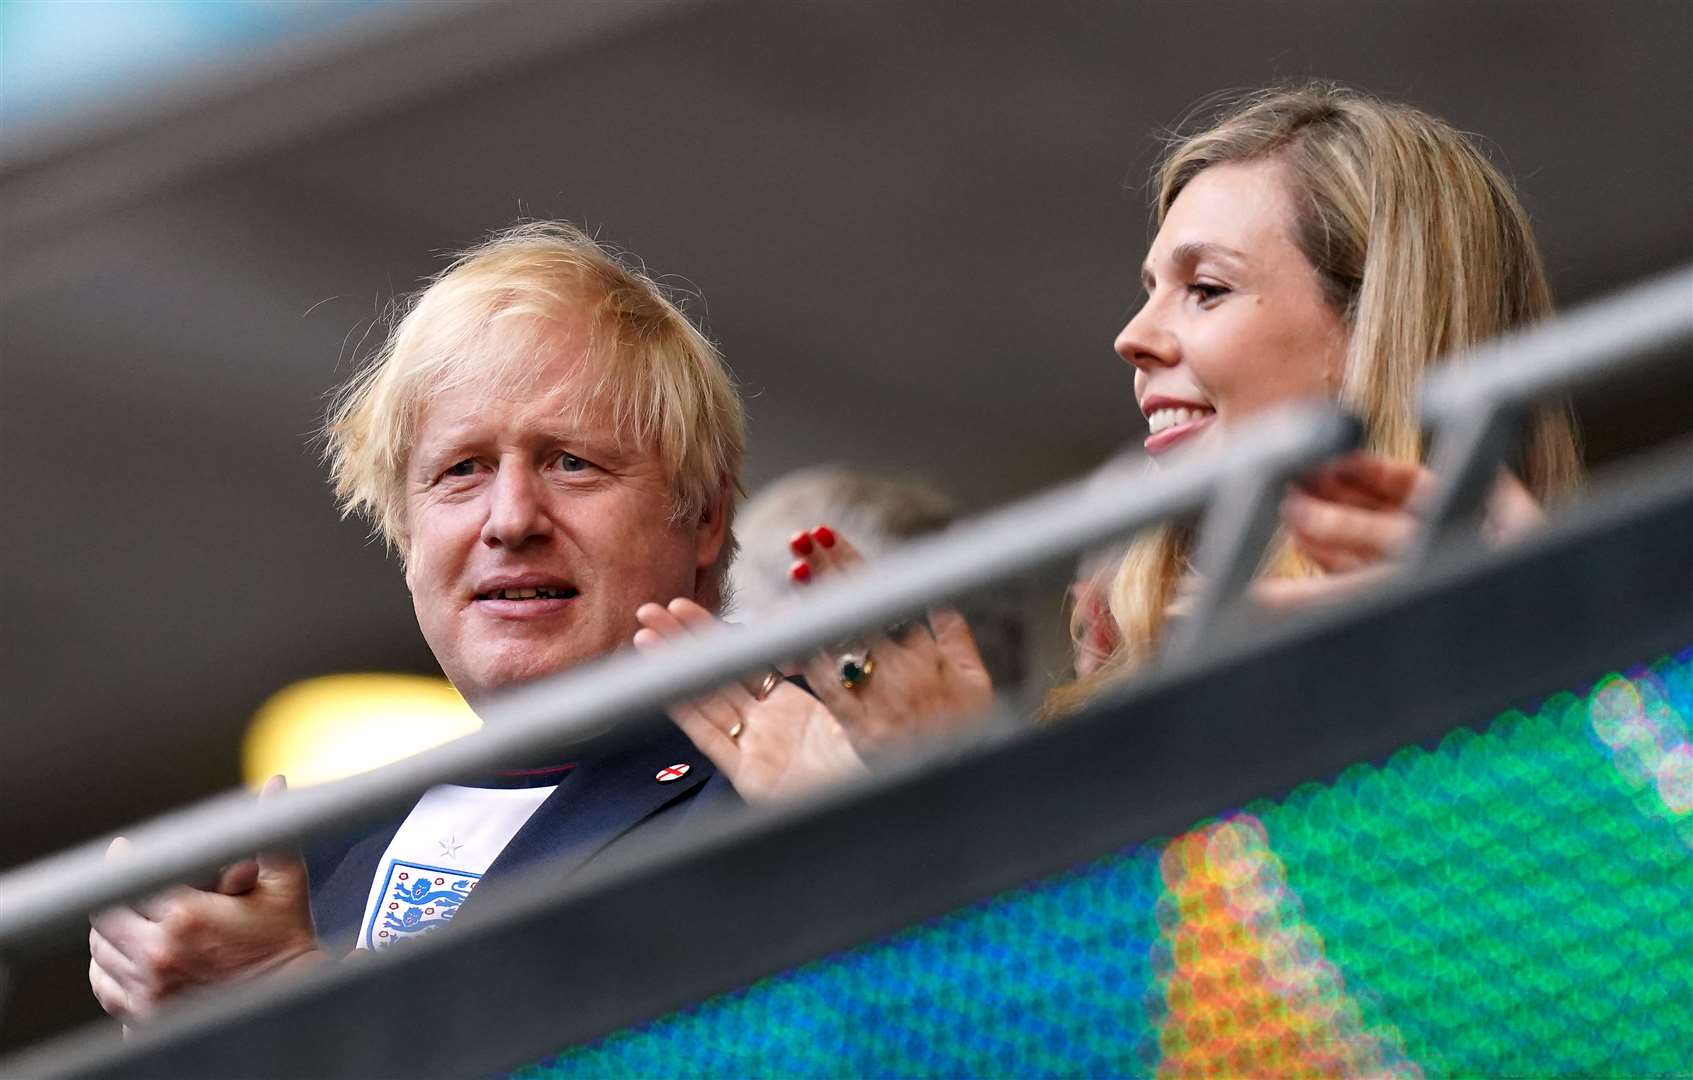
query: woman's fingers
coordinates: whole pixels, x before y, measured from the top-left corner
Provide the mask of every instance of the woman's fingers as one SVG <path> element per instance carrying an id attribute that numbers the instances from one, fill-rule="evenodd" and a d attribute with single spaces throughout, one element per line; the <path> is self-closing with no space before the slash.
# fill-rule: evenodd
<path id="1" fill-rule="evenodd" d="M 1381 582 L 1391 571 L 1391 566 L 1375 565 L 1352 571 L 1307 578 L 1263 578 L 1254 583 L 1250 591 L 1252 598 L 1266 609 L 1277 612 L 1290 612 L 1341 602 Z"/>
<path id="2" fill-rule="evenodd" d="M 1402 510 L 1370 510 L 1320 499 L 1301 491 L 1292 491 L 1282 503 L 1282 517 L 1297 543 L 1320 563 L 1338 553 L 1345 553 L 1366 562 L 1395 557 L 1411 542 L 1417 532 L 1417 518 Z"/>
<path id="3" fill-rule="evenodd" d="M 1337 503 L 1358 506 L 1368 509 L 1387 509 L 1397 506 L 1398 502 L 1383 497 L 1372 490 L 1356 486 L 1343 479 L 1331 468 L 1324 468 L 1298 482 L 1294 489 L 1319 499 Z"/>
<path id="4" fill-rule="evenodd" d="M 654 626 L 662 625 L 672 629 L 674 636 L 701 635 L 727 628 L 725 624 L 706 608 L 689 598 L 679 597 L 670 601 L 661 614 L 656 611 L 647 613 L 647 620 Z M 744 712 L 766 696 L 770 673 L 781 679 L 781 672 L 771 667 L 767 672 L 761 672 L 731 685 L 740 693 L 732 692 L 728 684 L 718 692 L 728 694 L 727 702 L 740 712 Z"/>
<path id="5" fill-rule="evenodd" d="M 948 607 L 931 608 L 928 614 L 928 623 L 934 639 L 942 654 L 957 667 L 985 670 L 969 623 L 958 610 Z"/>
<path id="6" fill-rule="evenodd" d="M 830 573 L 838 573 L 844 570 L 861 565 L 865 558 L 848 539 L 836 533 L 828 525 L 821 525 L 811 533 L 817 544 L 814 556 L 820 567 Z"/>
<path id="7" fill-rule="evenodd" d="M 1329 546 L 1296 537 L 1296 543 L 1300 551 L 1326 573 L 1333 574 L 1349 573 L 1371 564 L 1373 560 L 1355 550 Z"/>
<path id="8" fill-rule="evenodd" d="M 790 566 L 789 577 L 792 584 L 805 585 L 825 573 L 835 573 L 863 562 L 863 557 L 854 546 L 827 524 L 820 524 L 814 528 L 794 534 L 789 543 L 790 552 L 795 556 L 795 562 Z"/>
<path id="9" fill-rule="evenodd" d="M 1353 453 L 1318 468 L 1300 484 L 1308 492 L 1327 501 L 1371 509 L 1405 508 L 1415 511 L 1426 507 L 1433 496 L 1437 480 L 1431 471 L 1419 464 L 1367 453 Z"/>
<path id="10" fill-rule="evenodd" d="M 698 749 L 733 780 L 739 763 L 740 754 L 738 745 L 725 730 L 692 705 L 683 705 L 671 708 L 668 712 L 672 720 Z"/>
<path id="11" fill-rule="evenodd" d="M 731 682 L 691 700 L 677 703 L 668 710 L 673 719 L 696 744 L 721 767 L 726 767 L 720 757 L 733 757 L 735 748 L 728 734 L 744 721 L 744 713 L 756 702 L 754 697 L 740 682 Z M 638 649 L 650 650 L 666 643 L 698 636 L 697 631 L 710 631 L 719 621 L 702 607 L 690 600 L 677 598 L 668 605 L 646 604 L 637 609 L 636 616 L 642 627 L 633 638 Z M 704 731 L 700 724 L 707 725 L 730 743 L 726 746 Z"/>
<path id="12" fill-rule="evenodd" d="M 666 606 L 655 603 L 645 603 L 636 609 L 636 619 L 643 629 L 651 631 L 653 636 L 660 640 L 687 636 L 686 628 L 682 624 L 669 610 Z"/>
<path id="13" fill-rule="evenodd" d="M 728 734 L 730 726 L 722 723 L 710 713 L 711 697 L 673 703 L 666 711 L 671 718 L 697 748 L 709 758 L 716 766 L 732 776 L 738 756 L 738 748 Z M 672 639 L 653 627 L 645 626 L 634 635 L 634 644 L 644 651 L 660 648 Z"/>
<path id="14" fill-rule="evenodd" d="M 1253 595 L 1267 608 L 1287 610 L 1332 602 L 1378 582 L 1391 568 L 1386 565 L 1401 555 L 1422 528 L 1421 516 L 1432 505 L 1439 481 L 1421 464 L 1358 452 L 1331 462 L 1306 477 L 1282 502 L 1282 520 L 1296 546 L 1329 574 L 1325 578 L 1265 580 L 1254 586 Z M 1509 543 L 1544 522 L 1544 511 L 1512 473 L 1503 469 L 1488 498 L 1485 534 L 1496 543 Z"/>
<path id="15" fill-rule="evenodd" d="M 679 596 L 667 605 L 667 610 L 679 624 L 695 632 L 711 629 L 720 625 L 720 621 L 709 611 L 693 600 Z"/>
<path id="16" fill-rule="evenodd" d="M 1433 473 L 1419 464 L 1363 453 L 1348 455 L 1315 471 L 1290 492 L 1283 505 L 1283 519 L 1302 550 L 1330 572 L 1348 571 L 1401 553 L 1420 528 L 1420 516 L 1433 502 L 1438 482 Z M 1508 543 L 1538 528 L 1545 520 L 1545 511 L 1511 471 L 1501 469 L 1487 499 L 1485 534 L 1493 543 Z"/>

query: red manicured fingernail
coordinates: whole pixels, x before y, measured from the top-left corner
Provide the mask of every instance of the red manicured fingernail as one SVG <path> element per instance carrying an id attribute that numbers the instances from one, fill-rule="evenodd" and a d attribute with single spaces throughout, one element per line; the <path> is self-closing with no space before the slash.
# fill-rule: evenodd
<path id="1" fill-rule="evenodd" d="M 812 575 L 812 570 L 808 563 L 800 561 L 792 565 L 789 572 L 791 579 L 797 583 L 805 583 L 809 581 Z"/>
<path id="2" fill-rule="evenodd" d="M 804 556 L 810 554 L 814 548 L 811 536 L 803 530 L 793 535 L 788 543 L 792 553 L 798 556 Z"/>
<path id="3" fill-rule="evenodd" d="M 818 544 L 827 549 L 835 546 L 836 537 L 832 530 L 826 525 L 821 525 L 812 531 L 812 536 Z"/>

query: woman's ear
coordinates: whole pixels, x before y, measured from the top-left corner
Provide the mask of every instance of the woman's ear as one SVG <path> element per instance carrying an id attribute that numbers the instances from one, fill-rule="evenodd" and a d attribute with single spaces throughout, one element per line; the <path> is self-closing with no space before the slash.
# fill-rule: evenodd
<path id="1" fill-rule="evenodd" d="M 1323 377 L 1325 385 L 1331 395 L 1338 398 L 1346 388 L 1346 375 L 1350 351 L 1351 337 L 1351 327 L 1343 320 L 1339 320 L 1339 325 L 1330 344 Z"/>

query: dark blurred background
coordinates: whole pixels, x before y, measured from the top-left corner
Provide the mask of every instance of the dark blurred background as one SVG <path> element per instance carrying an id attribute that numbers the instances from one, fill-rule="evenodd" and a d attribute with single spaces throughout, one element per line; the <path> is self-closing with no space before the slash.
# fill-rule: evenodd
<path id="1" fill-rule="evenodd" d="M 256 705 L 282 685 L 312 675 L 355 670 L 432 671 L 396 567 L 331 505 L 312 440 L 328 392 L 381 335 L 376 316 L 457 248 L 521 215 L 569 217 L 709 302 L 697 305 L 751 399 L 753 484 L 805 463 L 832 461 L 913 473 L 982 508 L 1086 470 L 1144 430 L 1111 338 L 1133 307 L 1149 227 L 1144 182 L 1163 132 L 1210 92 L 1320 75 L 1420 105 L 1479 135 L 1522 190 L 1565 304 L 1601 293 L 1693 256 L 1693 5 L 1681 0 L 1406 3 L 839 2 L 663 0 L 639 3 L 6 4 L 0 29 L 0 420 L 8 546 L 0 583 L 5 733 L 0 759 L 0 867 L 14 866 L 237 782 L 240 737 Z M 21 971 L 0 1032 L 1 1048 L 93 1015 L 80 944 Z M 1579 402 L 1594 460 L 1693 425 L 1693 373 L 1649 399 L 1607 389 Z"/>

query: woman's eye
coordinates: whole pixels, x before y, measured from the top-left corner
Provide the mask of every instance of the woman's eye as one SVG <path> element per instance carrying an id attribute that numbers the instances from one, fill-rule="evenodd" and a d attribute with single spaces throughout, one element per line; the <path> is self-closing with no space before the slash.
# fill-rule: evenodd
<path id="1" fill-rule="evenodd" d="M 590 466 L 588 462 L 572 454 L 566 452 L 559 455 L 557 459 L 557 467 L 563 471 L 570 472 L 582 471 Z"/>
<path id="2" fill-rule="evenodd" d="M 1188 287 L 1191 294 L 1195 295 L 1202 303 L 1213 301 L 1227 294 L 1230 290 L 1226 287 L 1210 283 L 1200 282 L 1194 282 Z"/>

